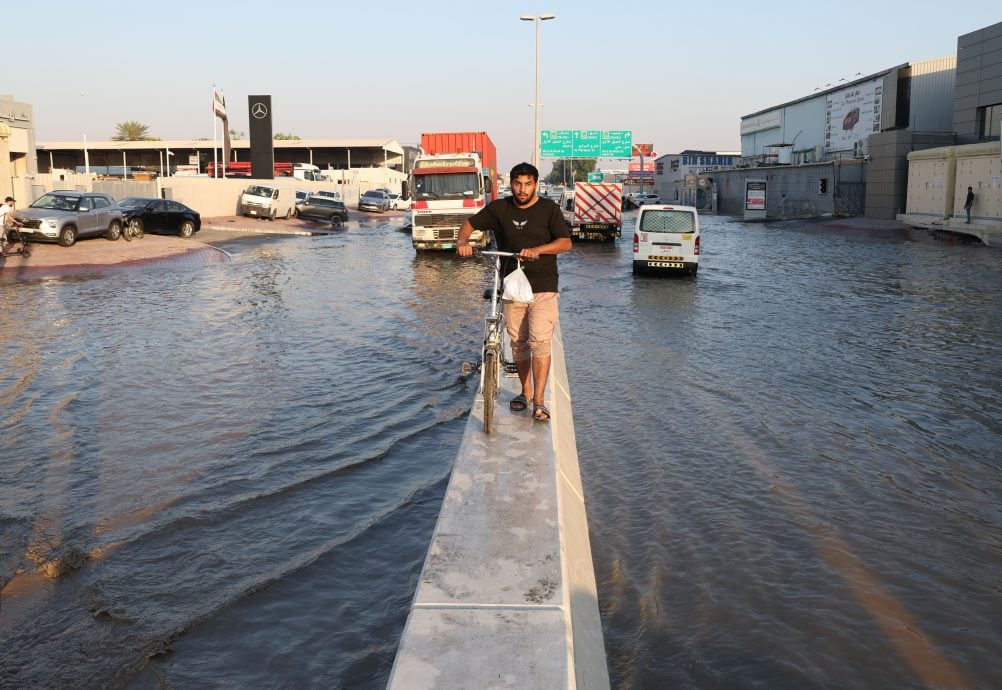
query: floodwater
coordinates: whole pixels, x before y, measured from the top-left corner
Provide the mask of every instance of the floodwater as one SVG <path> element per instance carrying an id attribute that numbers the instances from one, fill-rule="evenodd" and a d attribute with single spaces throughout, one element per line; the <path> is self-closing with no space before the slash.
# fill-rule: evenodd
<path id="1" fill-rule="evenodd" d="M 459 373 L 461 361 L 474 358 L 481 330 L 483 266 L 442 255 L 415 256 L 398 221 L 372 216 L 332 237 L 258 238 L 225 243 L 234 262 L 200 269 L 137 269 L 95 276 L 0 282 L 0 344 L 0 687 L 268 687 L 379 688 L 385 685 L 477 383 Z M 1002 688 L 1002 251 L 981 246 L 874 236 L 798 223 L 763 225 L 706 217 L 698 279 L 633 278 L 629 236 L 612 245 L 580 245 L 562 259 L 562 323 L 611 678 L 615 688 Z"/>

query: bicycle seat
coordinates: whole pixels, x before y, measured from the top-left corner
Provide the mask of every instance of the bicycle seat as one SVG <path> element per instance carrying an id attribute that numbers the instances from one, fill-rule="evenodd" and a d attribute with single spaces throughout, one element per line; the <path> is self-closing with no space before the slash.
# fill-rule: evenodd
<path id="1" fill-rule="evenodd" d="M 493 288 L 486 288 L 483 292 L 482 296 L 484 300 L 488 300 L 488 301 L 492 300 L 494 296 L 494 292 Z"/>

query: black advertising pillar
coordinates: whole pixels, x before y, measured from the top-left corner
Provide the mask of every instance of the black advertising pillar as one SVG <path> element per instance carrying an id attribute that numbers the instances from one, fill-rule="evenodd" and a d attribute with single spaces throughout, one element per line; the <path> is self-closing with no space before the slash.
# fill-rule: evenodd
<path id="1" fill-rule="evenodd" d="M 274 154 L 272 122 L 271 95 L 252 95 L 248 97 L 249 115 L 249 130 L 252 168 L 250 177 L 258 179 L 274 179 Z"/>

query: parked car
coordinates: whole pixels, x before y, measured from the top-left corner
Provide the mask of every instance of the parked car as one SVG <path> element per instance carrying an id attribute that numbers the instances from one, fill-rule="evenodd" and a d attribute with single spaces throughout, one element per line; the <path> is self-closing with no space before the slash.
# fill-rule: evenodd
<path id="1" fill-rule="evenodd" d="M 310 194 L 310 192 L 305 190 L 296 190 L 295 194 L 296 198 L 296 204 L 297 208 L 302 203 L 303 203 Z"/>
<path id="2" fill-rule="evenodd" d="M 358 208 L 361 211 L 368 210 L 377 211 L 381 213 L 384 212 L 390 208 L 390 204 L 389 191 L 378 190 L 370 190 L 366 192 L 360 197 Z"/>
<path id="3" fill-rule="evenodd" d="M 344 201 L 340 192 L 336 191 L 319 190 L 311 193 L 311 195 L 316 196 L 324 197 L 332 199 L 339 201 Z"/>
<path id="4" fill-rule="evenodd" d="M 393 210 L 406 210 L 410 208 L 410 200 L 403 198 L 400 194 L 392 193 L 389 195 L 390 203 L 390 208 Z"/>
<path id="5" fill-rule="evenodd" d="M 297 206 L 297 215 L 301 218 L 315 218 L 330 222 L 335 227 L 341 226 L 348 218 L 348 210 L 343 202 L 325 197 L 310 195 L 305 202 Z"/>
<path id="6" fill-rule="evenodd" d="M 658 193 L 654 192 L 646 192 L 644 193 L 635 193 L 630 197 L 634 203 L 639 207 L 649 204 L 661 204 L 661 199 Z"/>
<path id="7" fill-rule="evenodd" d="M 200 230 L 200 214 L 184 204 L 171 200 L 143 197 L 129 197 L 118 202 L 123 212 L 123 220 L 141 235 L 144 231 L 154 234 L 176 234 L 182 237 L 189 237 Z"/>
<path id="8" fill-rule="evenodd" d="M 694 207 L 685 206 L 644 204 L 636 216 L 633 238 L 633 273 L 671 273 L 696 275 L 699 267 L 700 237 L 698 214 Z"/>
<path id="9" fill-rule="evenodd" d="M 21 234 L 31 240 L 56 242 L 65 247 L 72 246 L 78 238 L 82 238 L 103 235 L 110 240 L 117 240 L 121 235 L 123 224 L 122 210 L 110 195 L 101 193 L 66 191 L 60 190 L 44 194 L 23 210 L 15 211 L 14 217 L 23 224 Z"/>
<path id="10" fill-rule="evenodd" d="M 295 210 L 296 202 L 295 189 L 270 183 L 251 184 L 241 195 L 239 206 L 241 215 L 267 218 L 273 221 L 279 217 L 289 219 Z"/>

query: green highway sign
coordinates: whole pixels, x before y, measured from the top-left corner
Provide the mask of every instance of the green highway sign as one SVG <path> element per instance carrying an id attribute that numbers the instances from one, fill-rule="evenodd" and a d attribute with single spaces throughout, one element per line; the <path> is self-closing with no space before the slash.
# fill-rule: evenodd
<path id="1" fill-rule="evenodd" d="M 589 172 L 587 176 L 587 181 L 591 183 L 600 183 L 604 181 L 604 173 L 600 172 Z"/>
<path id="2" fill-rule="evenodd" d="M 598 158 L 601 154 L 601 131 L 597 130 L 577 130 L 572 132 L 572 144 L 574 157 L 589 158 Z"/>
<path id="3" fill-rule="evenodd" d="M 628 130 L 540 130 L 540 155 L 545 158 L 630 158 L 632 151 L 632 131 Z"/>
<path id="4" fill-rule="evenodd" d="M 572 132 L 569 130 L 541 130 L 540 137 L 540 154 L 542 157 L 557 158 L 569 158 L 573 157 L 572 141 Z"/>
<path id="5" fill-rule="evenodd" d="M 630 158 L 632 153 L 632 131 L 626 130 L 614 130 L 602 132 L 602 152 L 601 157 L 616 158 Z"/>

